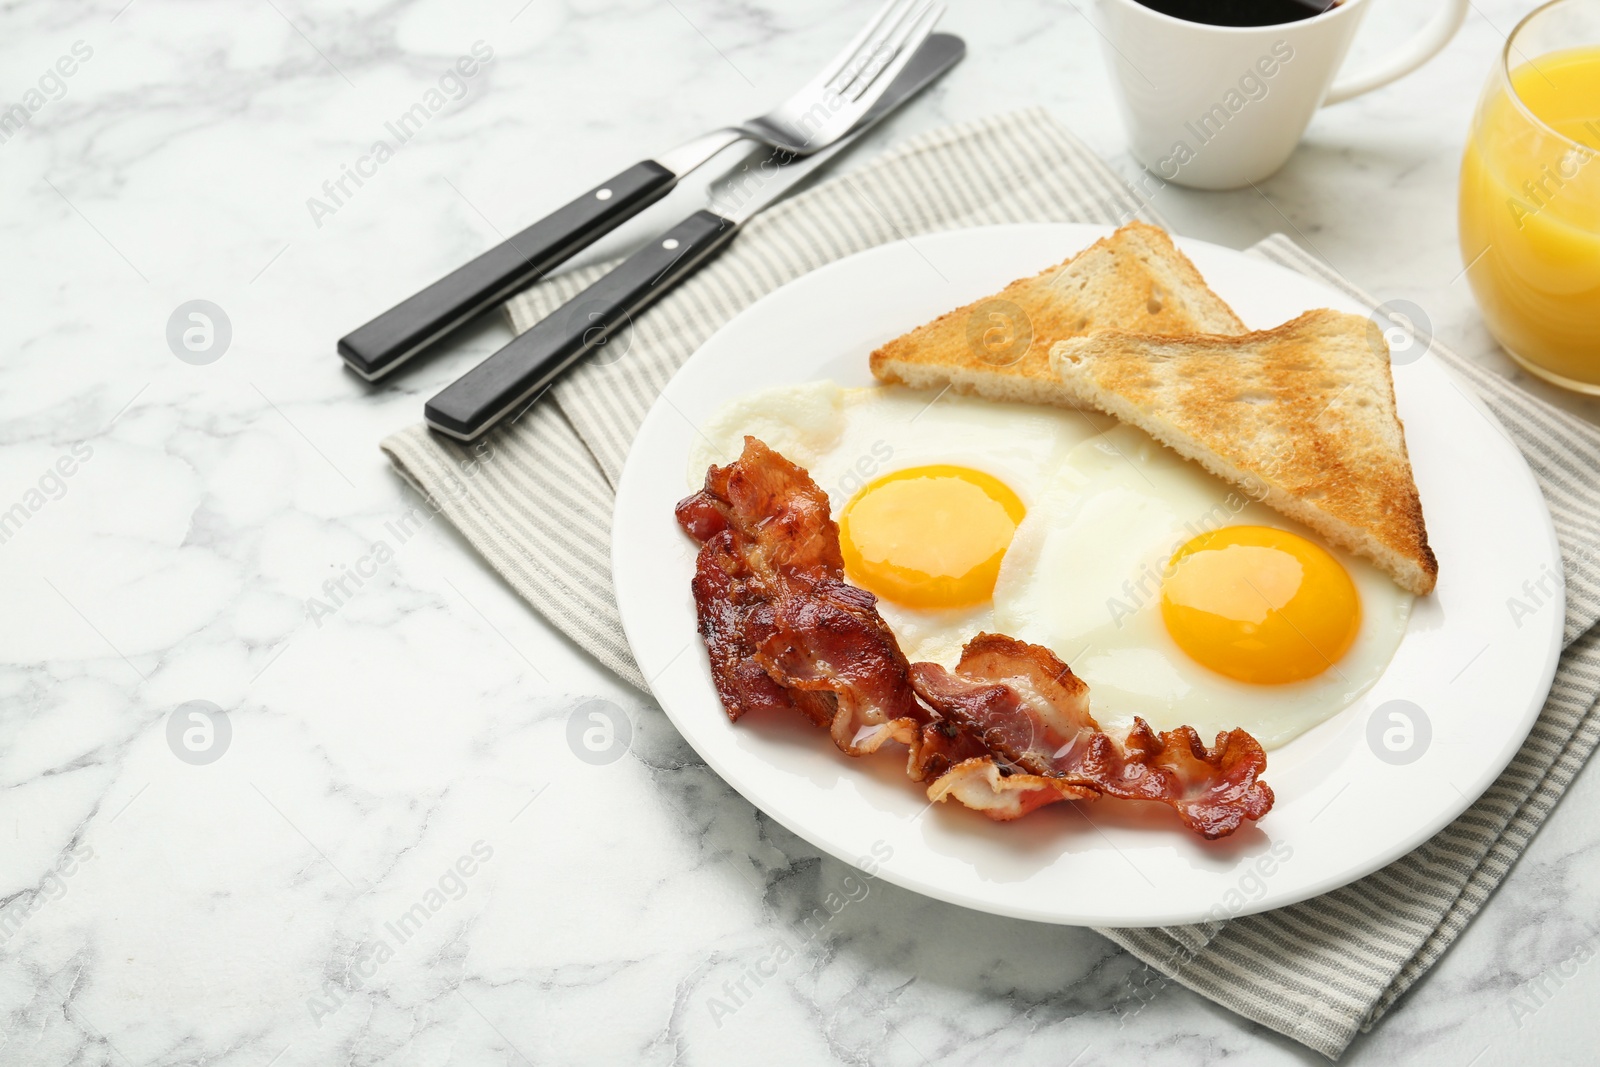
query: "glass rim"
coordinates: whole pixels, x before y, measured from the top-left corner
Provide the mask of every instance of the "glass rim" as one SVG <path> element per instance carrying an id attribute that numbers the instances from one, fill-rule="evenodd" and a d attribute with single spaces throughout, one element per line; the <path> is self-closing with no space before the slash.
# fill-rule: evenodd
<path id="1" fill-rule="evenodd" d="M 1532 111 L 1516 88 L 1511 76 L 1511 58 L 1519 36 L 1531 22 L 1551 9 L 1574 2 L 1574 0 L 1547 0 L 1520 19 L 1507 37 L 1500 54 L 1498 72 L 1507 96 L 1525 119 L 1544 133 L 1563 142 L 1569 146 L 1590 153 L 1600 151 L 1600 146 L 1592 146 L 1576 140 L 1554 128 Z M 1530 66 L 1534 64 L 1534 60 L 1525 58 L 1524 62 Z"/>

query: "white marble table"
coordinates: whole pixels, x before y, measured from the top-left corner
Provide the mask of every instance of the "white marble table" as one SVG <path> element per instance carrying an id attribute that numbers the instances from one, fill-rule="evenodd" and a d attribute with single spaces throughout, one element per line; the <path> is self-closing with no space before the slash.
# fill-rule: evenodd
<path id="1" fill-rule="evenodd" d="M 366 390 L 333 358 L 333 339 L 374 312 L 639 155 L 774 100 L 840 43 L 860 4 L 778 5 L 710 0 L 191 3 L 31 1 L 0 10 L 0 93 L 10 102 L 45 81 L 29 124 L 0 142 L 1 511 L 23 505 L 0 542 L 0 1062 L 7 1064 L 384 1064 L 857 1062 L 1310 1063 L 1320 1058 L 1150 975 L 1092 932 L 983 917 L 877 884 L 759 985 L 744 978 L 848 873 L 752 810 L 701 764 L 656 711 L 538 619 L 444 523 L 389 527 L 414 501 L 375 448 L 380 437 L 419 418 L 421 400 L 507 335 L 490 321 L 389 388 Z M 1475 316 L 1454 241 L 1454 178 L 1471 105 L 1495 51 L 1528 2 L 1481 0 L 1462 34 L 1433 66 L 1397 86 L 1322 114 L 1290 166 L 1255 193 L 1161 192 L 1157 205 L 1182 232 L 1240 247 L 1287 228 L 1378 295 L 1420 303 L 1440 335 L 1471 357 L 1508 369 Z M 1600 777 L 1585 773 L 1495 899 L 1436 970 L 1346 1060 L 1453 1065 L 1592 1062 L 1600 981 L 1590 920 L 1600 904 Z M 1072 3 L 954 0 L 945 27 L 969 39 L 969 60 L 874 143 L 960 119 L 1043 103 L 1130 175 L 1091 28 Z M 326 190 L 477 41 L 493 55 L 403 147 L 335 201 Z M 572 709 L 597 698 L 618 704 L 635 723 L 631 752 L 604 767 L 580 762 L 565 741 Z M 232 341 L 214 363 L 175 359 L 164 332 L 175 308 L 198 298 L 224 309 Z M 200 699 L 226 710 L 231 733 L 220 759 L 197 766 L 169 725 L 175 707 Z M 1431 0 L 1378 0 L 1361 49 L 1422 20 Z"/>

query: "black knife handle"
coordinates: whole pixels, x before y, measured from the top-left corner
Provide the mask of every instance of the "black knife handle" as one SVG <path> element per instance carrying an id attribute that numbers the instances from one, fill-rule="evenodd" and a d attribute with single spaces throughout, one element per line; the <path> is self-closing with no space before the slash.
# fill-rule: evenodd
<path id="1" fill-rule="evenodd" d="M 436 430 L 462 440 L 472 440 L 496 423 L 502 416 L 540 391 L 585 353 L 606 343 L 611 332 L 664 293 L 735 235 L 737 224 L 702 209 L 635 253 L 616 268 L 432 398 L 425 407 L 425 420 Z"/>
<path id="2" fill-rule="evenodd" d="M 370 380 L 382 377 L 418 351 L 482 310 L 505 299 L 666 194 L 676 184 L 677 176 L 661 164 L 648 160 L 629 167 L 353 331 L 338 342 L 338 353 L 357 373 Z"/>

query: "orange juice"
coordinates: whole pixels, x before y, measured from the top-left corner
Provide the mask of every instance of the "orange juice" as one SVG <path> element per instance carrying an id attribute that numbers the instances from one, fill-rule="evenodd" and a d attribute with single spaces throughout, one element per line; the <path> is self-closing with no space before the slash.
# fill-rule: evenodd
<path id="1" fill-rule="evenodd" d="M 1536 373 L 1570 387 L 1600 393 L 1600 47 L 1582 47 L 1543 55 L 1492 81 L 1480 104 L 1462 166 L 1459 213 L 1461 249 L 1475 295 L 1490 330 L 1512 355 Z"/>

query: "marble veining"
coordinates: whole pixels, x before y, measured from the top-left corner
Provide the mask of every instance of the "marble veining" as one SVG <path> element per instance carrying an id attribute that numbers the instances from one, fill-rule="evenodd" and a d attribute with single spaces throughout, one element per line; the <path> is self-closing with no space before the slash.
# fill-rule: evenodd
<path id="1" fill-rule="evenodd" d="M 508 336 L 500 321 L 482 322 L 389 385 L 370 389 L 340 369 L 332 341 L 359 322 L 609 173 L 697 131 L 764 109 L 808 75 L 860 18 L 859 4 L 696 0 L 276 0 L 223 7 L 165 0 L 33 1 L 0 7 L 0 103 L 39 100 L 0 142 L 0 376 L 0 603 L 0 1024 L 0 1064 L 210 1065 L 612 1063 L 983 1063 L 1012 1058 L 1067 1064 L 1316 1063 L 1318 1057 L 1171 984 L 1091 932 L 994 918 L 923 899 L 819 854 L 734 795 L 653 709 L 530 611 L 390 470 L 375 443 L 420 416 L 421 401 Z M 1454 177 L 1473 99 L 1523 2 L 1481 0 L 1447 52 L 1410 80 L 1320 115 L 1289 167 L 1256 190 L 1212 195 L 1162 188 L 1154 202 L 1180 232 L 1240 247 L 1284 229 L 1380 298 L 1413 300 L 1458 351 L 1510 375 L 1475 313 L 1454 240 Z M 1346 1060 L 1358 1064 L 1588 1063 L 1599 1032 L 1597 781 L 1588 771 L 1454 950 Z M 1042 103 L 1132 179 L 1086 2 L 953 0 L 944 26 L 969 40 L 967 62 L 856 153 L 949 122 Z M 1379 0 L 1354 62 L 1428 17 L 1431 0 Z M 696 203 L 691 186 L 585 256 L 623 249 Z M 187 303 L 219 307 L 232 337 L 183 349 Z M 400 143 L 387 126 L 437 88 L 446 101 Z M 327 192 L 383 138 L 395 149 L 358 182 Z M 596 749 L 572 742 L 597 722 L 613 731 Z M 476 56 L 474 75 L 440 83 L 462 56 Z M 1555 397 L 1587 418 L 1594 404 Z"/>

